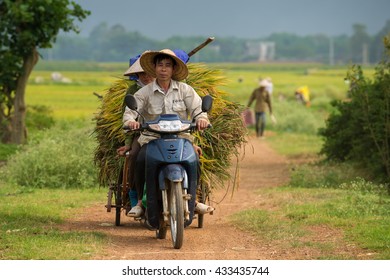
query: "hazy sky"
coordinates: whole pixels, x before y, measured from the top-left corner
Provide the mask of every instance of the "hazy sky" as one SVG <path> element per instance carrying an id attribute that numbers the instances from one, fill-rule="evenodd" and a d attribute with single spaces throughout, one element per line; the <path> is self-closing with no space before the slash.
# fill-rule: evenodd
<path id="1" fill-rule="evenodd" d="M 141 0 L 137 1 L 127 0 L 73 0 L 85 9 L 90 10 L 92 14 L 80 24 L 81 34 L 87 35 L 93 27 L 102 22 L 106 22 L 111 26 L 115 24 L 121 24 L 129 31 L 137 31 L 149 38 L 161 40 L 177 35 L 182 36 L 197 36 L 234 37 L 251 39 L 264 37 L 276 32 L 285 32 L 300 35 L 322 34 L 331 35 L 352 34 L 352 24 L 358 23 L 364 24 L 368 33 L 372 35 L 376 33 L 385 26 L 386 21 L 390 19 L 390 0 L 252 0 Z"/>

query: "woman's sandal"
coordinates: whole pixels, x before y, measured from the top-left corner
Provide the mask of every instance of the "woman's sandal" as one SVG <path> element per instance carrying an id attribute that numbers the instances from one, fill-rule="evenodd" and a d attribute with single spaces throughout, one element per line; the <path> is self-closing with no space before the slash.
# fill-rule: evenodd
<path id="1" fill-rule="evenodd" d="M 127 216 L 136 218 L 141 217 L 144 213 L 144 211 L 142 207 L 137 205 L 137 206 L 132 207 L 130 211 L 127 214 Z"/>
<path id="2" fill-rule="evenodd" d="M 199 203 L 196 203 L 195 208 L 195 212 L 197 212 L 199 214 L 206 214 L 211 212 L 214 211 L 214 208 L 208 205 L 201 203 L 197 202 Z"/>

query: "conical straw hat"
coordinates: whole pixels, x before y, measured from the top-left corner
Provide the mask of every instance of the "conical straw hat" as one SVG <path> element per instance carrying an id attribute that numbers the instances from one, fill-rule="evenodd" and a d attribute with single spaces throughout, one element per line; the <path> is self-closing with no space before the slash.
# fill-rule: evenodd
<path id="1" fill-rule="evenodd" d="M 178 80 L 179 81 L 185 79 L 188 75 L 188 69 L 185 63 L 179 58 L 176 55 L 172 50 L 168 49 L 164 49 L 160 51 L 150 51 L 143 53 L 140 59 L 140 63 L 145 72 L 153 77 L 156 77 L 154 61 L 155 56 L 159 54 L 164 54 L 170 56 L 176 63 L 174 72 L 172 76 L 173 81 L 174 80 Z"/>

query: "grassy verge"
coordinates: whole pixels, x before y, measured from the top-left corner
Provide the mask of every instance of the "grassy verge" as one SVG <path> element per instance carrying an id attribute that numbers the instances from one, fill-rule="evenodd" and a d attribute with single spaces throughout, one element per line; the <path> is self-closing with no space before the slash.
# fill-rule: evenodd
<path id="1" fill-rule="evenodd" d="M 15 153 L 17 149 L 17 145 L 15 144 L 6 144 L 0 143 L 0 161 L 6 161 L 8 157 L 9 156 Z"/>
<path id="2" fill-rule="evenodd" d="M 272 133 L 270 137 L 267 137 L 271 145 L 274 149 L 280 153 L 289 157 L 293 157 L 308 156 L 316 157 L 318 153 L 321 148 L 322 143 L 322 139 L 315 135 L 304 134 L 292 133 L 285 133 L 275 132 L 277 133 Z"/>
<path id="3" fill-rule="evenodd" d="M 90 259 L 102 249 L 106 239 L 101 233 L 93 232 L 62 232 L 55 227 L 62 223 L 64 219 L 72 215 L 77 215 L 82 207 L 86 207 L 98 201 L 102 201 L 106 195 L 106 191 L 98 188 L 81 190 L 68 190 L 13 188 L 2 185 L 0 187 L 0 198 L 2 202 L 0 205 L 0 259 L 14 260 L 33 259 L 47 260 L 76 259 Z"/>
<path id="4" fill-rule="evenodd" d="M 267 210 L 267 205 L 262 209 L 251 209 L 232 216 L 232 222 L 242 229 L 250 231 L 259 237 L 268 240 L 275 240 L 284 244 L 287 251 L 295 248 L 312 250 L 317 251 L 320 259 L 350 259 L 354 257 L 349 253 L 344 251 L 345 247 L 334 239 L 337 234 L 342 243 L 359 248 L 359 252 L 365 252 L 358 259 L 390 259 L 390 253 L 390 202 L 390 198 L 371 193 L 366 193 L 359 191 L 319 188 L 314 189 L 287 187 L 272 189 L 262 190 L 262 195 L 265 201 L 272 203 L 272 211 Z M 324 235 L 321 229 L 326 229 Z"/>
<path id="5" fill-rule="evenodd" d="M 77 122 L 67 123 L 61 122 L 49 129 L 36 133 L 27 146 L 21 146 L 15 154 L 13 145 L 4 145 L 10 149 L 7 159 L 8 164 L 0 168 L 0 259 L 14 260 L 31 259 L 55 260 L 60 259 L 92 259 L 97 254 L 101 253 L 102 248 L 106 242 L 106 237 L 99 233 L 91 231 L 87 232 L 74 231 L 70 232 L 60 231 L 58 226 L 69 216 L 78 215 L 81 209 L 85 208 L 96 202 L 101 203 L 106 200 L 106 189 L 96 187 L 96 170 L 93 164 L 93 156 L 94 142 L 90 135 L 91 128 L 85 122 Z"/>
<path id="6" fill-rule="evenodd" d="M 276 240 L 288 249 L 313 250 L 320 259 L 349 259 L 353 258 L 366 259 L 390 259 L 390 197 L 386 191 L 385 186 L 377 185 L 359 178 L 360 171 L 347 165 L 333 164 L 311 164 L 294 166 L 290 184 L 276 188 L 261 189 L 261 194 L 265 202 L 260 208 L 247 210 L 236 214 L 231 217 L 231 221 L 240 228 L 254 233 L 257 237 L 269 240 Z M 318 151 L 320 147 L 314 136 L 308 136 L 289 134 L 281 134 L 266 138 L 278 152 L 294 158 L 305 153 L 314 156 Z M 348 254 L 345 246 L 353 247 L 362 254 L 355 257 L 351 250 Z M 306 149 L 296 148 L 296 142 L 305 143 Z M 327 231 L 327 235 L 322 234 Z M 335 236 L 339 242 L 335 241 Z"/>

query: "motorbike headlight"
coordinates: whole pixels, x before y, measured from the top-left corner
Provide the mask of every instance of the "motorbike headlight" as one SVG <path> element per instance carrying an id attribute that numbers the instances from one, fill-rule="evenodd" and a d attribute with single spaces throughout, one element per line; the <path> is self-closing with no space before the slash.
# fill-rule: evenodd
<path id="1" fill-rule="evenodd" d="M 154 130 L 156 131 L 165 132 L 180 132 L 186 130 L 190 127 L 190 124 L 184 123 L 183 123 L 179 120 L 165 121 L 167 120 L 162 120 L 155 124 L 150 124 L 149 127 Z"/>

